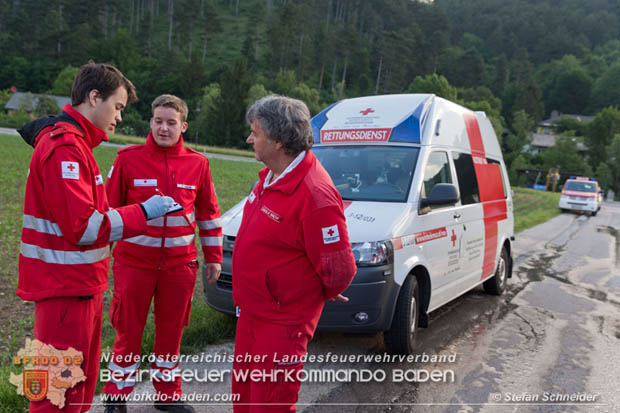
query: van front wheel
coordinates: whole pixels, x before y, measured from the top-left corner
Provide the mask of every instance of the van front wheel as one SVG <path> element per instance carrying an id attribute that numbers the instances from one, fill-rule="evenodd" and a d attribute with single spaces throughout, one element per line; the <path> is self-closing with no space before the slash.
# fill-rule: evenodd
<path id="1" fill-rule="evenodd" d="M 419 289 L 416 277 L 410 274 L 401 287 L 396 305 L 395 313 L 389 330 L 384 332 L 384 339 L 388 352 L 395 354 L 411 354 L 414 348 L 419 319 Z"/>
<path id="2" fill-rule="evenodd" d="M 504 291 L 506 287 L 508 275 L 508 253 L 506 248 L 502 248 L 497 268 L 494 276 L 489 279 L 483 283 L 483 287 L 486 292 L 493 295 L 501 295 Z"/>

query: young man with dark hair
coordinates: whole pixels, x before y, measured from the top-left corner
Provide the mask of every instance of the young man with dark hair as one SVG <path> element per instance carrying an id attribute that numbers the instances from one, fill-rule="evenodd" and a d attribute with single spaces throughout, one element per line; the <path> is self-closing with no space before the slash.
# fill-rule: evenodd
<path id="1" fill-rule="evenodd" d="M 143 234 L 147 228 L 147 220 L 162 216 L 173 203 L 171 198 L 158 195 L 141 203 L 114 209 L 110 209 L 97 163 L 91 150 L 102 142 L 121 120 L 121 112 L 128 103 L 136 99 L 135 88 L 117 69 L 109 65 L 90 62 L 79 69 L 72 88 L 72 105 L 66 105 L 61 116 L 40 118 L 27 124 L 20 131 L 25 140 L 34 146 L 26 187 L 19 264 L 19 277 L 17 295 L 23 299 L 35 302 L 34 336 L 39 341 L 60 350 L 65 350 L 71 347 L 82 353 L 81 368 L 86 376 L 85 380 L 66 390 L 64 412 L 83 412 L 89 410 L 96 388 L 99 362 L 102 313 L 102 293 L 107 288 L 110 242 Z M 30 412 L 60 411 L 48 399 L 30 403 Z"/>
<path id="2" fill-rule="evenodd" d="M 214 283 L 220 275 L 222 258 L 222 233 L 219 210 L 207 158 L 194 150 L 184 147 L 182 134 L 187 128 L 187 105 L 180 98 L 170 95 L 161 95 L 152 102 L 153 116 L 150 121 L 151 130 L 145 144 L 121 149 L 106 182 L 106 189 L 111 206 L 118 207 L 145 200 L 156 193 L 164 193 L 171 196 L 183 206 L 183 210 L 149 222 L 146 234 L 120 241 L 114 249 L 114 296 L 110 311 L 110 319 L 117 332 L 115 339 L 112 358 L 108 366 L 111 379 L 105 384 L 106 413 L 126 412 L 126 403 L 122 402 L 121 396 L 128 396 L 133 390 L 140 365 L 140 354 L 143 331 L 151 303 L 154 298 L 155 338 L 153 352 L 156 359 L 151 364 L 153 384 L 157 393 L 156 409 L 174 412 L 194 412 L 193 408 L 181 401 L 181 378 L 177 375 L 179 350 L 184 326 L 188 325 L 198 264 L 194 237 L 197 226 L 210 283 Z"/>

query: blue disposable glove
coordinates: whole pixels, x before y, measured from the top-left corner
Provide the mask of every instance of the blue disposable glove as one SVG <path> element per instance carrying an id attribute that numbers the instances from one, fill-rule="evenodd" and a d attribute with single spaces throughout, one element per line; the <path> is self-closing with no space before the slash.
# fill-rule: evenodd
<path id="1" fill-rule="evenodd" d="M 172 205 L 174 202 L 173 198 L 166 196 L 157 195 L 153 195 L 152 197 L 142 203 L 141 204 L 146 215 L 146 219 L 149 220 L 163 216 L 166 212 Z"/>

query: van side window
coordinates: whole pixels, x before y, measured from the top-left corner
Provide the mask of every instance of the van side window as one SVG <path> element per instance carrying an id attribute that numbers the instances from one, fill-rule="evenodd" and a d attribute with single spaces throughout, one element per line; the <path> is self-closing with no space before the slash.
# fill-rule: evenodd
<path id="1" fill-rule="evenodd" d="M 463 205 L 471 204 L 480 202 L 479 190 L 472 157 L 470 154 L 453 152 L 453 159 L 456 170 L 458 182 L 461 201 Z"/>
<path id="2" fill-rule="evenodd" d="M 447 152 L 432 152 L 429 157 L 425 170 L 423 188 L 424 193 L 421 195 L 424 197 L 430 196 L 432 188 L 439 183 L 452 183 L 452 179 Z"/>
<path id="3" fill-rule="evenodd" d="M 499 161 L 494 159 L 488 158 L 487 157 L 487 162 L 490 164 L 495 164 L 499 166 L 500 168 L 500 172 L 502 180 L 504 192 L 504 198 L 507 198 L 506 181 L 504 174 L 504 172 Z"/>

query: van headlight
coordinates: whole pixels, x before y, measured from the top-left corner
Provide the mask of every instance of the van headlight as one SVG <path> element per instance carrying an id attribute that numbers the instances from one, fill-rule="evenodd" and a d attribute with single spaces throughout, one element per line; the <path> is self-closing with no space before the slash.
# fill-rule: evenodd
<path id="1" fill-rule="evenodd" d="M 352 243 L 352 249 L 355 259 L 357 265 L 362 266 L 375 266 L 393 263 L 393 245 L 390 239 L 385 241 L 376 241 L 370 242 Z"/>

